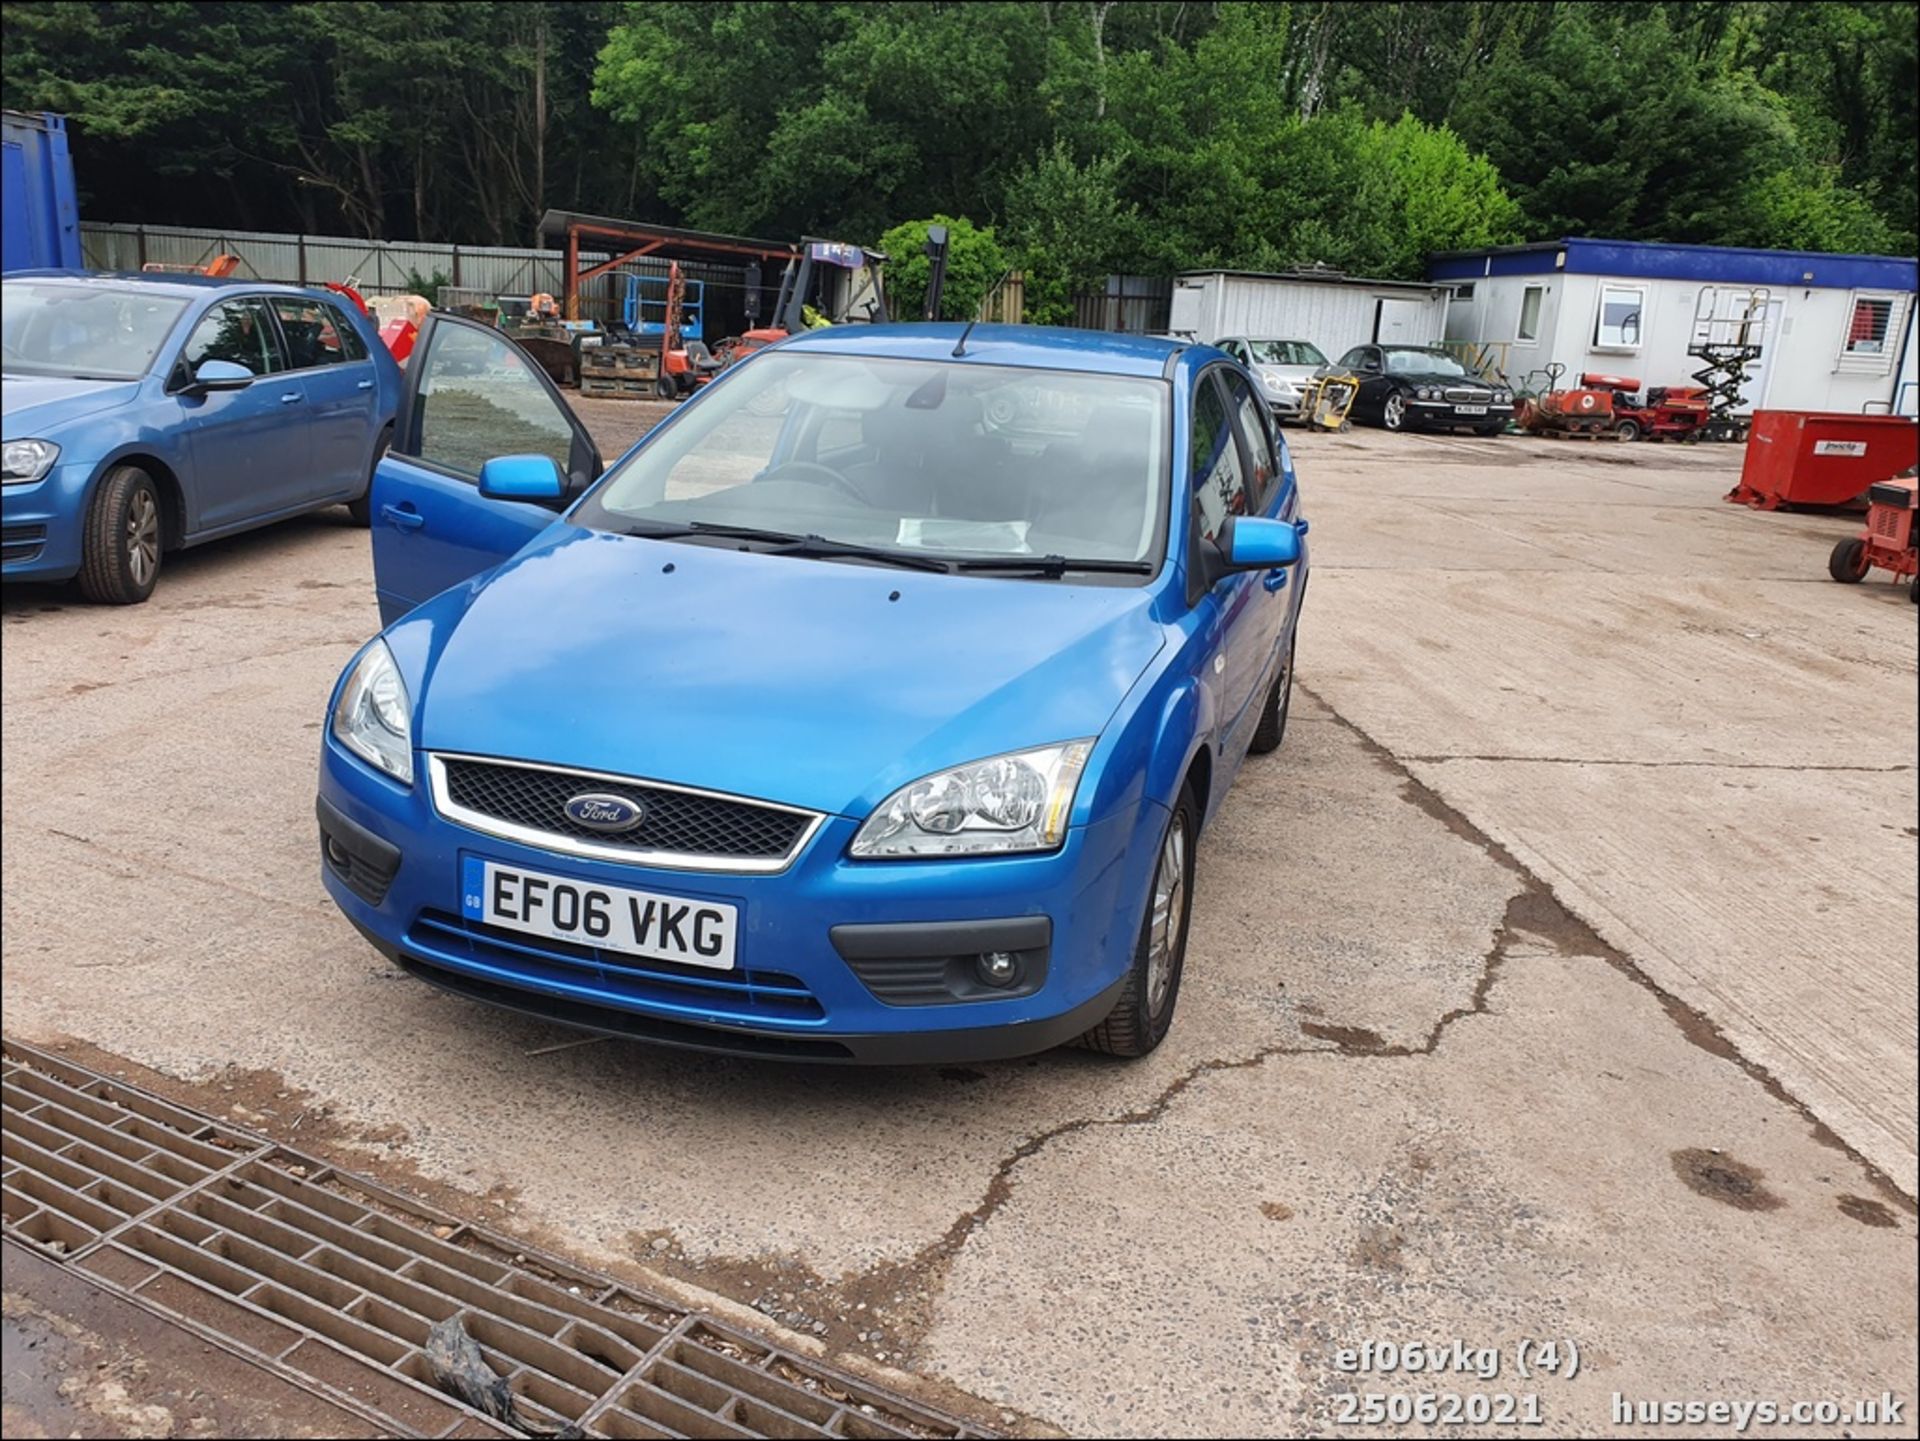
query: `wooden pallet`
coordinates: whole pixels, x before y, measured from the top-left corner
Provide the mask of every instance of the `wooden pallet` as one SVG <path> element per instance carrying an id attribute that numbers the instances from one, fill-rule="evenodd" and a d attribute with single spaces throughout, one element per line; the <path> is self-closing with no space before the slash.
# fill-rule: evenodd
<path id="1" fill-rule="evenodd" d="M 638 377 L 629 375 L 582 372 L 578 388 L 583 396 L 635 399 L 655 399 L 655 380 L 650 377 Z"/>

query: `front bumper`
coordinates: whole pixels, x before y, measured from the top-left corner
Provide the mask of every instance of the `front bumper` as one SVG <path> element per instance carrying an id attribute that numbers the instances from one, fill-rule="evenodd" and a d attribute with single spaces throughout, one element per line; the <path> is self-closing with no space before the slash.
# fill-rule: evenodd
<path id="1" fill-rule="evenodd" d="M 58 463 L 38 482 L 0 486 L 0 541 L 0 576 L 9 581 L 56 581 L 70 578 L 81 569 L 82 533 L 87 495 L 88 467 Z"/>
<path id="2" fill-rule="evenodd" d="M 329 736 L 324 746 L 319 792 L 323 882 L 338 906 L 376 948 L 410 973 L 447 991 L 583 1029 L 703 1050 L 786 1059 L 888 1064 L 1000 1059 L 1051 1049 L 1086 1032 L 1110 1011 L 1132 959 L 1155 845 L 1134 835 L 1161 824 L 1157 815 L 1113 818 L 1071 832 L 1061 851 L 1049 855 L 940 861 L 850 862 L 844 855 L 857 823 L 830 815 L 788 870 L 776 875 L 717 874 L 599 861 L 487 836 L 435 814 L 422 781 L 405 791 L 342 752 Z M 468 854 L 579 881 L 723 901 L 740 908 L 736 970 L 716 973 L 587 949 L 469 921 L 461 915 L 461 861 Z M 974 946 L 1010 950 L 1021 958 L 1021 980 L 1003 992 L 955 981 Z"/>
<path id="3" fill-rule="evenodd" d="M 1500 404 L 1490 403 L 1481 410 L 1471 411 L 1454 402 L 1410 399 L 1407 403 L 1409 418 L 1419 425 L 1436 428 L 1504 426 L 1513 417 L 1514 409 L 1512 403 Z"/>

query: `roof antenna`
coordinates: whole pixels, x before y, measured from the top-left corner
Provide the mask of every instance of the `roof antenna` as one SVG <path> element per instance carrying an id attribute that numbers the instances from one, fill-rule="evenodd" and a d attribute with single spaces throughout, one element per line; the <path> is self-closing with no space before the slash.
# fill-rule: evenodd
<path id="1" fill-rule="evenodd" d="M 964 348 L 968 337 L 980 318 L 976 315 L 967 325 L 962 332 L 951 354 L 952 358 L 963 358 L 965 354 Z"/>

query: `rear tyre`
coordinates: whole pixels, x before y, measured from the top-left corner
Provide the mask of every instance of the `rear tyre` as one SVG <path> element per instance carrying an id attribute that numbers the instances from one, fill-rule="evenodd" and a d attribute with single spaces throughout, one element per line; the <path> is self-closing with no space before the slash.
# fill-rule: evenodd
<path id="1" fill-rule="evenodd" d="M 82 594 L 91 601 L 110 604 L 132 604 L 146 601 L 157 583 L 164 538 L 159 491 L 147 473 L 136 466 L 120 465 L 109 471 L 96 488 L 83 535 L 83 557 L 78 579 Z"/>
<path id="2" fill-rule="evenodd" d="M 1916 575 L 1909 583 L 1909 599 L 1910 603 L 1920 604 L 1920 575 Z"/>
<path id="3" fill-rule="evenodd" d="M 1293 676 L 1294 641 L 1290 640 L 1280 670 L 1265 701 L 1265 707 L 1249 745 L 1249 754 L 1263 755 L 1273 752 L 1282 744 L 1286 728 Z"/>
<path id="4" fill-rule="evenodd" d="M 1079 1038 L 1079 1045 L 1115 1056 L 1133 1058 L 1149 1054 L 1166 1036 L 1177 1003 L 1191 916 L 1190 900 L 1195 869 L 1194 840 L 1198 830 L 1192 795 L 1183 791 L 1164 832 L 1152 879 L 1146 912 L 1123 990 L 1107 1018 Z"/>
<path id="5" fill-rule="evenodd" d="M 676 399 L 678 395 L 678 386 L 674 377 L 667 374 L 661 374 L 655 381 L 655 397 L 664 401 L 670 401 Z"/>
<path id="6" fill-rule="evenodd" d="M 1396 391 L 1388 394 L 1383 402 L 1381 416 L 1383 427 L 1389 431 L 1398 432 L 1405 430 L 1408 422 L 1407 402 L 1404 396 Z"/>
<path id="7" fill-rule="evenodd" d="M 1856 538 L 1837 543 L 1830 555 L 1829 570 L 1831 577 L 1837 582 L 1850 584 L 1862 581 L 1867 573 L 1866 548 L 1863 540 Z"/>
<path id="8" fill-rule="evenodd" d="M 1642 438 L 1643 432 L 1642 426 L 1637 421 L 1630 419 L 1622 419 L 1615 425 L 1615 433 L 1619 439 L 1624 442 L 1636 441 Z"/>
<path id="9" fill-rule="evenodd" d="M 362 527 L 369 527 L 371 522 L 371 488 L 378 463 L 390 447 L 393 437 L 393 425 L 385 426 L 376 441 L 368 472 L 366 487 L 360 497 L 347 502 L 346 507 L 353 524 Z"/>

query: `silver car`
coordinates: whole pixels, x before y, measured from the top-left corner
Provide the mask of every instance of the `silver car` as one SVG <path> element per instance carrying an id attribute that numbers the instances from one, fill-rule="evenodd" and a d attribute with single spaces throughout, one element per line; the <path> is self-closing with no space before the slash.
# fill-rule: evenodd
<path id="1" fill-rule="evenodd" d="M 1329 362 L 1316 346 L 1307 341 L 1269 338 L 1231 337 L 1217 341 L 1217 346 L 1246 366 L 1256 378 L 1275 417 L 1279 419 L 1295 419 L 1301 414 L 1303 398 L 1310 381 Z"/>

